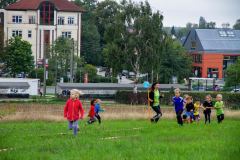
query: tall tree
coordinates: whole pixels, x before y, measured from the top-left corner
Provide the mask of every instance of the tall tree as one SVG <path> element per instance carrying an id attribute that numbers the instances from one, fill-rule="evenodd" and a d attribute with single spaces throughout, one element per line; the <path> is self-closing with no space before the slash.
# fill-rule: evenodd
<path id="1" fill-rule="evenodd" d="M 101 52 L 100 41 L 100 37 L 97 26 L 96 27 L 95 21 L 95 17 L 94 12 L 96 8 L 97 2 L 97 0 L 75 0 L 75 3 L 78 5 L 82 6 L 85 10 L 85 11 L 82 16 L 82 28 L 81 47 L 81 54 L 84 58 L 86 62 L 95 65 L 101 65 L 103 64 L 103 60 Z"/>
<path id="2" fill-rule="evenodd" d="M 238 19 L 234 25 L 233 28 L 237 30 L 240 30 L 240 19 Z"/>
<path id="3" fill-rule="evenodd" d="M 199 20 L 199 28 L 201 29 L 205 29 L 207 25 L 207 23 L 204 17 L 201 16 Z"/>
<path id="4" fill-rule="evenodd" d="M 157 68 L 157 54 L 159 53 L 160 49 L 161 42 L 163 38 L 162 23 L 163 16 L 159 12 L 153 13 L 150 6 L 148 2 L 142 2 L 138 4 L 130 1 L 121 1 L 121 11 L 116 15 L 115 20 L 106 32 L 105 37 L 107 44 L 104 49 L 106 64 L 112 69 L 114 74 L 116 74 L 124 68 L 133 71 L 136 75 L 140 72 L 147 72 L 151 73 L 151 70 Z M 138 77 L 135 77 L 136 82 Z"/>
<path id="5" fill-rule="evenodd" d="M 8 45 L 5 47 L 3 57 L 3 61 L 6 66 L 7 71 L 14 77 L 16 76 L 16 74 L 23 72 L 26 74 L 30 73 L 34 66 L 33 56 L 32 55 L 31 44 L 28 42 L 21 39 L 21 37 L 14 37 L 16 38 L 12 38 L 8 41 Z"/>

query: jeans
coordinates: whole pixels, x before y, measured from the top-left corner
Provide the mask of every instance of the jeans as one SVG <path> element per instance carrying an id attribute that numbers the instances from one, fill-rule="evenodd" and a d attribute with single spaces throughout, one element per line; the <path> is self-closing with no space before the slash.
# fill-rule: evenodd
<path id="1" fill-rule="evenodd" d="M 78 127 L 78 120 L 74 121 L 69 121 L 68 126 L 71 131 L 73 128 L 73 134 L 76 135 L 77 135 Z"/>

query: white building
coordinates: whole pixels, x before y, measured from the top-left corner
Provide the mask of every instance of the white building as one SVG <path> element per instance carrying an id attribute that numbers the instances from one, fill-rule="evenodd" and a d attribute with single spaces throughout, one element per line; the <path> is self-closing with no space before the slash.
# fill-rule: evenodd
<path id="1" fill-rule="evenodd" d="M 75 43 L 77 43 L 77 47 L 75 53 L 78 56 L 80 56 L 81 32 L 81 14 L 84 10 L 82 8 L 67 0 L 20 0 L 8 6 L 0 11 L 4 13 L 3 20 L 1 19 L 0 21 L 4 21 L 4 42 L 14 36 L 21 36 L 23 40 L 29 41 L 32 45 L 32 49 L 34 60 L 36 64 L 42 60 L 45 49 L 53 43 L 57 38 L 61 36 L 71 38 L 73 38 Z"/>

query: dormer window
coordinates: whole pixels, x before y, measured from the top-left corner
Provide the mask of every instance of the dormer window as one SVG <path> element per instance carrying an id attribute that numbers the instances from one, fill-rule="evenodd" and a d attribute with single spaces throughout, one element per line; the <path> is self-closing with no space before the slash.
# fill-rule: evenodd
<path id="1" fill-rule="evenodd" d="M 191 50 L 195 50 L 196 48 L 196 41 L 192 41 L 191 44 Z"/>

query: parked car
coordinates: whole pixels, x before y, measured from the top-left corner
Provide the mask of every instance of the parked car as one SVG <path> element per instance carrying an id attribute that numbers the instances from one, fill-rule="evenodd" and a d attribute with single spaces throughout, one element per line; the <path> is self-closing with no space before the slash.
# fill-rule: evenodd
<path id="1" fill-rule="evenodd" d="M 240 93 L 240 88 L 236 89 L 234 89 L 230 92 L 233 93 Z"/>

